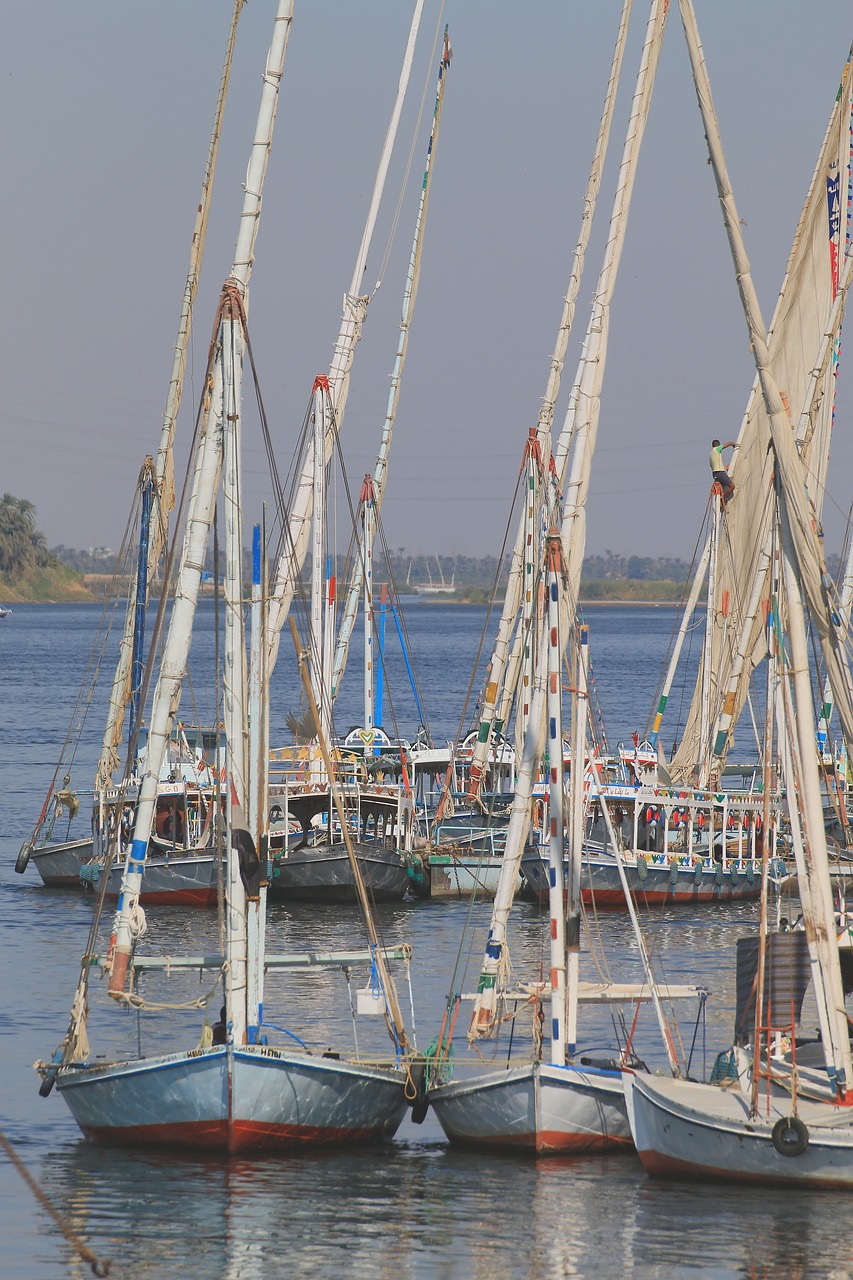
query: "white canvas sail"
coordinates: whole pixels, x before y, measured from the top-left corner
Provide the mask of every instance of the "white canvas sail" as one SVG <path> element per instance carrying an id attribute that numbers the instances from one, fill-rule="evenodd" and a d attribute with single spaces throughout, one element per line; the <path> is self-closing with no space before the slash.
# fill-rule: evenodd
<path id="1" fill-rule="evenodd" d="M 381 154 L 370 205 L 349 290 L 344 299 L 343 313 L 328 376 L 335 425 L 326 435 L 325 464 L 331 459 L 335 431 L 341 432 L 355 348 L 360 338 L 371 295 L 362 293 L 364 274 L 414 58 L 415 47 L 425 0 L 416 0 L 393 109 Z M 281 629 L 287 617 L 309 544 L 313 503 L 313 445 L 309 445 L 301 469 L 295 494 L 290 506 L 288 529 L 273 588 L 267 622 L 269 671 L 273 670 L 277 659 Z"/>
<path id="2" fill-rule="evenodd" d="M 551 449 L 551 431 L 565 357 L 574 319 L 577 297 L 583 272 L 611 131 L 614 106 L 623 63 L 632 0 L 624 1 L 595 148 L 584 199 L 581 227 L 574 252 L 567 291 L 535 433 L 539 457 L 547 463 Z M 510 647 L 521 604 L 525 579 L 531 568 L 531 551 L 527 543 L 526 511 L 521 517 L 511 558 L 504 603 L 489 667 L 478 734 L 469 769 L 468 791 L 475 798 L 479 792 L 494 730 L 503 733 L 514 692 L 514 678 L 509 675 Z"/>
<path id="3" fill-rule="evenodd" d="M 834 348 L 825 362 L 818 386 L 811 383 L 837 298 L 850 231 L 845 193 L 850 179 L 850 131 L 853 78 L 848 58 L 795 235 L 768 339 L 769 367 L 794 430 L 810 499 L 819 517 L 821 511 L 831 435 L 837 362 Z M 747 696 L 750 675 L 763 654 L 762 615 L 747 608 L 755 594 L 755 579 L 766 579 L 767 551 L 771 522 L 770 483 L 774 460 L 768 451 L 771 427 L 757 378 L 744 415 L 731 471 L 737 487 L 736 498 L 727 505 L 725 519 L 726 555 L 720 559 L 715 598 L 709 602 L 708 615 L 712 628 L 709 682 L 713 726 L 724 714 L 729 725 L 736 723 Z M 710 746 L 701 736 L 703 674 L 700 670 L 682 739 L 669 767 L 675 780 L 690 780 Z M 716 754 L 715 769 L 722 768 L 729 741 Z M 741 677 L 731 681 L 736 663 Z"/>
<path id="4" fill-rule="evenodd" d="M 184 290 L 172 367 L 155 466 L 154 503 L 148 533 L 147 569 L 146 582 L 150 584 L 162 556 L 168 529 L 168 520 L 175 503 L 173 449 L 175 426 L 182 399 L 187 350 L 191 331 L 193 310 L 202 266 L 213 184 L 225 105 L 231 72 L 238 20 L 246 0 L 235 0 L 199 201 L 191 241 L 189 265 Z M 119 767 L 118 748 L 122 738 L 125 711 L 131 695 L 131 675 L 134 622 L 134 601 L 129 602 L 110 700 L 102 749 L 97 772 L 99 783 L 105 786 Z"/>

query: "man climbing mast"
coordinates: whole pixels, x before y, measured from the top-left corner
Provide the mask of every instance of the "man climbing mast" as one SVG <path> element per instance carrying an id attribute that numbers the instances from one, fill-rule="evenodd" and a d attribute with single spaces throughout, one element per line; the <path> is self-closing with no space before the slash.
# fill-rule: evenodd
<path id="1" fill-rule="evenodd" d="M 715 438 L 712 442 L 709 461 L 714 481 L 720 485 L 722 490 L 723 506 L 724 508 L 732 498 L 735 490 L 735 485 L 728 473 L 723 456 L 723 449 L 735 448 L 735 442 L 720 443 L 719 439 Z"/>

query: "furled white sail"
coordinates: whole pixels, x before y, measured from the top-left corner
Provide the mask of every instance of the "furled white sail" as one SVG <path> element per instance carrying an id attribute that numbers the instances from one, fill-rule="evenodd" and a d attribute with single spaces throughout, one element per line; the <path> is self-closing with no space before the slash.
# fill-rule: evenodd
<path id="1" fill-rule="evenodd" d="M 334 413 L 334 428 L 327 433 L 325 449 L 326 466 L 331 456 L 335 430 L 340 431 L 342 427 L 355 348 L 360 338 L 371 295 L 361 293 L 369 248 L 373 235 L 413 62 L 415 47 L 425 0 L 416 0 L 394 106 L 383 146 L 370 205 L 349 291 L 344 298 L 343 312 L 328 376 Z M 309 444 L 301 469 L 294 498 L 290 506 L 287 536 L 278 565 L 267 618 L 269 673 L 273 670 L 277 659 L 281 629 L 287 617 L 309 544 L 313 501 L 313 445 Z"/>
<path id="2" fill-rule="evenodd" d="M 827 332 L 835 325 L 836 336 L 843 312 L 837 305 L 849 236 L 846 190 L 850 181 L 852 73 L 849 55 L 791 249 L 768 340 L 770 369 L 788 416 L 791 443 L 795 438 L 811 501 L 819 517 L 822 506 L 833 416 L 837 353 L 833 344 L 817 384 L 813 376 Z M 721 770 L 730 741 L 729 728 L 736 723 L 747 697 L 750 675 L 764 653 L 762 610 L 750 611 L 757 577 L 765 580 L 771 523 L 771 480 L 775 460 L 769 450 L 771 432 L 766 407 L 756 378 L 744 415 L 731 471 L 737 487 L 736 497 L 727 505 L 715 598 L 709 602 L 711 726 L 724 723 L 727 738 L 715 748 L 712 775 Z M 676 780 L 691 780 L 712 746 L 701 735 L 701 693 L 705 672 L 700 671 L 682 738 L 669 769 Z M 758 596 L 767 597 L 763 585 Z"/>
<path id="3" fill-rule="evenodd" d="M 624 1 L 594 153 L 585 193 L 580 232 L 573 256 L 570 276 L 546 386 L 535 432 L 540 456 L 547 463 L 551 448 L 551 431 L 556 400 L 559 393 L 563 365 L 574 318 L 577 296 L 583 271 L 611 131 L 613 111 L 624 55 L 632 0 Z M 504 603 L 488 671 L 480 724 L 469 770 L 469 792 L 474 798 L 479 793 L 493 731 L 503 732 L 514 691 L 514 682 L 509 676 L 510 646 L 522 599 L 526 570 L 530 563 L 531 552 L 527 545 L 527 512 L 521 517 L 512 554 Z M 508 694 L 503 697 L 504 685 Z"/>
<path id="4" fill-rule="evenodd" d="M 231 71 L 238 22 L 245 0 L 235 0 L 200 196 L 191 242 L 190 256 L 158 451 L 154 470 L 156 479 L 148 542 L 147 565 L 147 583 L 151 582 L 160 560 L 167 534 L 169 516 L 175 504 L 173 450 L 175 426 L 182 398 L 187 349 L 191 330 L 193 309 L 202 265 L 212 190 L 224 111 Z M 111 695 L 97 776 L 100 785 L 106 785 L 119 767 L 118 746 L 122 738 L 125 711 L 131 696 L 131 673 L 135 610 L 132 597 L 128 605 Z"/>
<path id="5" fill-rule="evenodd" d="M 261 208 L 261 195 L 269 154 L 295 0 L 279 0 L 249 164 L 232 274 L 223 287 L 219 311 L 219 330 L 215 341 L 213 367 L 209 371 L 205 413 L 194 461 L 194 472 L 177 587 L 150 718 L 148 746 L 138 802 L 132 843 L 125 868 L 115 924 L 110 992 L 122 993 L 137 925 L 139 897 L 147 848 L 153 825 L 158 781 L 185 674 L 200 583 L 222 468 L 236 469 L 236 452 L 229 422 L 235 422 L 244 339 L 245 302 Z M 241 599 L 234 598 L 239 594 L 239 565 L 229 564 L 226 571 L 235 584 L 229 593 L 227 615 L 229 669 L 226 673 L 226 725 L 229 732 L 229 767 L 238 788 L 237 803 L 244 804 L 248 741 L 245 737 L 242 697 L 246 677 L 238 665 L 245 663 Z M 231 527 L 229 558 L 240 560 L 239 497 L 233 482 L 226 518 Z"/>
<path id="6" fill-rule="evenodd" d="M 369 520 L 375 526 L 383 501 L 391 445 L 408 345 L 409 333 L 418 290 L 429 196 L 433 173 L 448 69 L 452 60 L 448 32 L 445 28 L 435 102 L 413 241 L 402 306 L 399 337 L 382 434 L 372 480 L 372 508 L 369 515 L 365 512 L 366 527 Z M 366 570 L 370 576 L 373 541 L 365 535 L 355 556 L 337 640 L 331 679 L 331 699 L 336 697 L 346 665 L 349 643 L 355 623 Z M 366 697 L 364 728 L 372 727 L 372 697 Z M 365 593 L 365 608 L 369 613 L 373 593 Z M 367 653 L 369 636 L 368 631 L 365 647 Z"/>
<path id="7" fill-rule="evenodd" d="M 613 288 L 626 234 L 631 197 L 659 60 L 667 14 L 667 0 L 652 0 L 616 191 L 610 229 L 583 352 L 576 396 L 571 399 L 576 409 L 574 440 L 561 535 L 565 573 L 564 591 L 561 597 L 561 633 L 567 643 L 576 614 L 586 533 L 585 506 L 597 436 L 599 400 L 606 356 L 609 315 Z M 543 640 L 539 647 L 528 728 L 524 742 L 498 890 L 494 902 L 490 934 L 482 969 L 471 1034 L 485 1035 L 491 1032 L 500 975 L 507 963 L 505 951 L 507 924 L 529 826 L 533 784 L 545 747 L 548 647 Z"/>
<path id="8" fill-rule="evenodd" d="M 742 232 L 728 176 L 692 1 L 679 0 L 701 113 L 753 352 L 777 469 L 776 488 L 780 518 L 787 603 L 791 679 L 795 703 L 792 745 L 799 751 L 797 787 L 788 779 L 788 796 L 804 817 L 806 840 L 797 854 L 801 897 L 810 955 L 817 977 L 818 1008 L 827 1067 L 843 1094 L 851 1082 L 851 1053 L 836 939 L 832 928 L 833 910 L 814 733 L 808 652 L 803 607 L 806 603 L 821 643 L 845 732 L 849 731 L 853 703 L 850 675 L 841 652 L 826 595 L 823 559 L 805 482 L 809 472 L 798 454 L 789 414 L 773 373 L 771 352 L 751 275 Z"/>

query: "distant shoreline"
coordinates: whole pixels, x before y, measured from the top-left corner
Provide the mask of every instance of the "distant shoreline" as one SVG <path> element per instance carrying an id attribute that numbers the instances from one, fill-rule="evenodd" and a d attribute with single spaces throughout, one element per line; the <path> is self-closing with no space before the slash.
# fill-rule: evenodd
<path id="1" fill-rule="evenodd" d="M 672 600 L 602 599 L 580 600 L 580 608 L 591 609 L 610 607 L 631 608 L 660 608 L 677 609 L 681 607 L 681 602 Z M 17 597 L 11 593 L 0 601 L 1 606 L 6 599 L 10 606 L 26 604 L 45 605 L 68 604 L 102 604 L 104 598 L 91 593 L 79 594 L 62 599 L 29 600 Z M 489 607 L 488 602 L 462 599 L 439 599 L 410 595 L 398 601 L 407 605 L 422 604 L 433 606 L 445 605 L 475 607 L 485 609 Z M 200 594 L 199 600 L 213 599 L 213 592 Z M 700 610 L 706 607 L 706 601 L 699 601 L 695 608 Z M 496 601 L 495 605 L 501 605 L 503 601 Z"/>

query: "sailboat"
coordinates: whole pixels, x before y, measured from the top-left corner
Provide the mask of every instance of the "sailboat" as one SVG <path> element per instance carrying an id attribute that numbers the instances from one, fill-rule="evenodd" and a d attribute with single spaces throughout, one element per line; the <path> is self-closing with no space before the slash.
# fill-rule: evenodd
<path id="1" fill-rule="evenodd" d="M 775 378 L 768 339 L 752 280 L 725 160 L 691 0 L 679 0 L 693 74 L 766 413 L 775 464 L 774 484 L 784 583 L 787 652 L 779 645 L 778 737 L 785 775 L 803 921 L 803 933 L 794 933 L 813 983 L 820 1024 L 820 1038 L 806 1045 L 797 1035 L 797 997 L 776 993 L 771 982 L 773 949 L 781 939 L 769 933 L 764 912 L 758 941 L 752 1041 L 718 1056 L 714 1083 L 652 1080 L 626 1071 L 624 1079 L 633 1136 L 643 1165 L 650 1173 L 792 1186 L 853 1187 L 853 1067 L 839 948 L 849 944 L 848 932 L 836 924 L 828 866 L 810 682 L 806 624 L 807 608 L 818 636 L 846 735 L 851 728 L 853 690 L 847 658 L 834 621 L 815 511 L 809 500 L 805 469 L 792 437 L 788 411 Z M 851 109 L 851 60 L 848 56 L 833 116 L 839 126 L 836 136 L 848 174 Z"/>
<path id="2" fill-rule="evenodd" d="M 546 541 L 545 613 L 537 628 L 524 738 L 499 887 L 494 904 L 467 1040 L 477 1048 L 477 1059 L 464 1074 L 452 1060 L 452 1034 L 462 995 L 451 997 L 429 1066 L 428 1099 L 449 1138 L 460 1143 L 510 1147 L 536 1154 L 631 1149 L 630 1131 L 618 1065 L 631 1054 L 627 1041 L 606 1054 L 584 1054 L 578 1042 L 579 1006 L 585 1003 L 640 1002 L 651 998 L 663 1030 L 672 1073 L 682 1072 L 668 1031 L 661 993 L 652 976 L 650 956 L 640 933 L 630 891 L 623 885 L 644 970 L 639 984 L 582 984 L 580 978 L 581 916 L 580 882 L 583 835 L 583 770 L 572 772 L 568 875 L 565 871 L 563 804 L 562 665 L 564 652 L 573 636 L 572 760 L 584 760 L 588 711 L 586 628 L 575 624 L 585 533 L 584 505 L 596 439 L 602 361 L 588 343 L 574 397 L 582 406 L 562 527 L 553 526 Z M 543 760 L 547 760 L 549 817 L 550 981 L 510 982 L 508 925 L 531 814 L 535 778 Z M 652 0 L 608 241 L 588 333 L 606 333 L 612 281 L 624 241 L 626 214 L 665 27 L 667 4 Z M 512 1022 L 512 1041 L 500 1064 L 483 1071 L 482 1041 L 495 1040 L 503 1023 Z M 606 816 L 617 867 L 623 865 L 610 818 Z M 668 989 L 668 996 L 699 996 L 698 989 Z M 531 1015 L 531 1031 L 523 1032 L 522 1011 Z M 626 9 L 615 55 L 620 58 Z M 550 1001 L 550 1024 L 542 1006 Z"/>
<path id="3" fill-rule="evenodd" d="M 43 1095 L 56 1086 L 85 1134 L 98 1142 L 138 1145 L 168 1145 L 230 1153 L 381 1138 L 393 1135 L 405 1112 L 410 1047 L 388 965 L 389 954 L 380 945 L 362 894 L 369 945 L 362 952 L 274 956 L 265 953 L 267 810 L 268 665 L 266 659 L 266 596 L 260 526 L 253 539 L 251 664 L 247 673 L 243 609 L 240 464 L 242 356 L 247 344 L 246 300 L 265 175 L 293 11 L 293 0 L 279 0 L 263 82 L 260 111 L 248 169 L 233 271 L 222 288 L 205 384 L 200 430 L 195 443 L 185 534 L 173 607 L 152 707 L 145 766 L 119 906 L 107 955 L 96 957 L 91 944 L 83 963 L 66 1036 L 50 1062 L 41 1065 Z M 146 926 L 139 899 L 156 805 L 160 768 L 181 693 L 205 555 L 221 485 L 226 533 L 224 693 L 226 846 L 224 954 L 182 957 L 141 955 L 137 946 Z M 371 976 L 364 994 L 385 1021 L 393 1046 L 386 1060 L 341 1049 L 316 1053 L 296 1037 L 279 1046 L 265 1016 L 264 983 L 268 971 L 317 965 L 367 965 Z M 119 1007 L 144 1008 L 139 971 L 211 972 L 214 983 L 207 1000 L 225 990 L 220 1022 L 204 1026 L 199 1043 L 149 1056 L 95 1058 L 89 1049 L 87 1029 L 90 972 L 97 964 L 109 974 L 109 994 Z M 328 751 L 321 732 L 318 739 L 328 764 Z M 339 795 L 335 805 L 346 832 Z M 183 1008 L 199 1008 L 197 997 Z"/>
<path id="4" fill-rule="evenodd" d="M 581 868 L 579 822 L 573 822 L 572 857 L 567 884 L 563 883 L 564 851 L 561 678 L 563 656 L 561 587 L 565 574 L 560 535 L 553 529 L 547 541 L 548 652 L 546 677 L 537 672 L 528 742 L 536 738 L 535 718 L 541 712 L 545 685 L 549 766 L 550 882 L 550 980 L 497 987 L 505 961 L 505 898 L 497 897 L 468 1039 L 492 1037 L 505 1019 L 520 1041 L 524 1035 L 522 1010 L 529 1010 L 532 1021 L 531 1054 L 516 1050 L 517 1065 L 507 1063 L 482 1071 L 482 1053 L 477 1071 L 451 1079 L 451 1010 L 446 1015 L 429 1068 L 431 1084 L 427 1096 L 448 1138 L 461 1144 L 505 1147 L 538 1155 L 629 1150 L 631 1138 L 619 1067 L 634 1059 L 626 1042 L 613 1053 L 584 1053 L 577 1044 L 580 1007 L 653 1001 L 663 1029 L 667 1025 L 662 1001 L 689 997 L 703 1001 L 704 993 L 696 986 L 669 986 L 664 994 L 652 978 L 650 957 L 638 933 L 646 978 L 638 984 L 580 980 L 581 914 L 580 885 Z M 574 747 L 582 753 L 587 713 L 588 628 L 577 627 L 577 678 L 573 709 Z M 519 780 L 522 790 L 529 781 L 533 755 L 527 749 Z M 579 782 L 573 788 L 571 812 L 577 814 L 582 803 Z M 680 1074 L 671 1036 L 667 1037 L 671 1069 Z M 550 1025 L 550 1056 L 546 1060 L 545 1027 Z M 550 1024 L 542 1005 L 550 1003 Z"/>
<path id="5" fill-rule="evenodd" d="M 446 582 L 440 559 L 435 556 L 439 577 L 438 581 L 433 580 L 428 560 L 427 564 L 428 582 L 416 584 L 414 590 L 420 595 L 438 596 L 443 595 L 447 596 L 455 594 L 455 574 L 456 568 L 455 559 L 450 582 Z"/>

